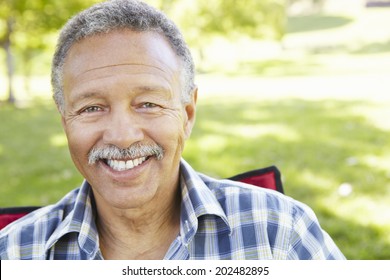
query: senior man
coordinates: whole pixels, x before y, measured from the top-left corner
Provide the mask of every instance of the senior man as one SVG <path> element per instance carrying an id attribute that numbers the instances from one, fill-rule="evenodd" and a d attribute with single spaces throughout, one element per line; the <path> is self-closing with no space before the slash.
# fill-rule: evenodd
<path id="1" fill-rule="evenodd" d="M 114 0 L 95 5 L 70 19 L 61 32 L 52 65 L 52 82 L 55 99 L 66 135 L 72 160 L 85 179 L 81 186 L 68 194 L 56 204 L 39 209 L 5 228 L 0 234 L 0 259 L 344 259 L 342 254 L 329 236 L 321 228 L 313 212 L 306 206 L 278 193 L 226 180 L 216 180 L 196 172 L 181 157 L 185 141 L 190 136 L 195 120 L 197 88 L 194 84 L 194 65 L 189 51 L 177 27 L 161 12 L 141 2 L 133 0 Z"/>

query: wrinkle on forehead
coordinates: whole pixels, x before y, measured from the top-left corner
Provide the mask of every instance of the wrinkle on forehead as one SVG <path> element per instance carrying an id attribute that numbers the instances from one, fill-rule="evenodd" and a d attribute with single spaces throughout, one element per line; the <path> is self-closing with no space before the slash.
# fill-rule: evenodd
<path id="1" fill-rule="evenodd" d="M 137 32 L 129 30 L 116 30 L 107 34 L 95 35 L 81 40 L 73 45 L 70 49 L 65 62 L 64 71 L 69 70 L 75 74 L 79 74 L 96 69 L 123 65 L 146 66 L 154 67 L 164 72 L 169 72 L 173 74 L 180 71 L 182 63 L 171 47 L 166 38 L 156 32 Z"/>
<path id="2" fill-rule="evenodd" d="M 89 69 L 81 73 L 75 74 L 73 71 L 72 75 L 68 75 L 64 84 L 64 88 L 71 89 L 74 87 L 84 88 L 82 85 L 89 87 L 91 86 L 91 82 L 108 78 L 126 75 L 128 79 L 137 80 L 141 77 L 143 81 L 148 81 L 149 85 L 154 85 L 158 81 L 163 82 L 168 87 L 172 86 L 172 83 L 180 83 L 179 78 L 171 69 L 165 68 L 164 69 L 156 66 L 151 65 L 137 64 L 120 64 L 118 65 L 110 65 Z"/>
<path id="3" fill-rule="evenodd" d="M 154 68 L 163 72 L 168 72 L 166 71 L 171 69 L 167 68 L 163 69 L 162 68 L 152 65 L 147 65 L 139 63 L 120 63 L 122 64 L 118 64 L 108 65 L 102 66 L 91 69 L 86 70 L 85 73 L 95 70 L 101 70 L 99 69 L 105 70 L 103 69 L 113 67 L 130 66 L 145 66 Z"/>
<path id="4" fill-rule="evenodd" d="M 83 39 L 72 46 L 65 61 L 64 70 L 64 88 L 73 87 L 75 82 L 82 82 L 83 80 L 103 78 L 112 76 L 118 73 L 131 75 L 146 74 L 156 75 L 164 79 L 169 82 L 175 81 L 180 83 L 180 79 L 182 67 L 181 61 L 171 47 L 165 37 L 155 32 L 136 32 L 129 30 L 117 30 L 107 34 L 97 35 Z"/>

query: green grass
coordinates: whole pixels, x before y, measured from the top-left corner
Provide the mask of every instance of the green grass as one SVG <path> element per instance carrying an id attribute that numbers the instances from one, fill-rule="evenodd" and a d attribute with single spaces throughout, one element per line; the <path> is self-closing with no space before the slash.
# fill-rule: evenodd
<path id="1" fill-rule="evenodd" d="M 287 27 L 287 33 L 297 33 L 315 31 L 330 29 L 337 28 L 344 26 L 352 22 L 354 20 L 345 16 L 323 15 L 307 15 L 305 16 L 294 16 L 289 19 L 289 23 Z"/>
<path id="2" fill-rule="evenodd" d="M 388 234 L 390 227 L 388 205 L 390 198 L 390 175 L 386 165 L 373 167 L 367 158 L 373 156 L 384 161 L 390 157 L 390 148 L 388 144 L 390 133 L 377 128 L 362 114 L 356 113 L 356 108 L 378 106 L 360 100 L 350 101 L 325 100 L 313 101 L 298 99 L 269 100 L 240 98 L 228 98 L 221 102 L 220 96 L 208 99 L 199 105 L 197 125 L 185 151 L 185 157 L 199 170 L 217 177 L 225 177 L 251 169 L 272 165 L 278 166 L 283 175 L 286 194 L 306 203 L 314 209 L 322 225 L 332 236 L 349 259 L 390 259 L 390 242 Z M 339 186 L 344 183 L 349 183 L 353 188 L 352 194 L 346 197 L 339 195 Z"/>
<path id="3" fill-rule="evenodd" d="M 390 144 L 390 104 L 388 76 L 390 50 L 389 46 L 390 34 L 382 27 L 390 24 L 390 10 L 371 10 L 360 19 L 321 17 L 309 17 L 295 18 L 290 24 L 290 33 L 286 38 L 285 45 L 299 47 L 299 52 L 289 49 L 274 57 L 258 57 L 257 44 L 241 52 L 246 57 L 236 57 L 237 61 L 227 61 L 214 68 L 227 76 L 221 77 L 202 75 L 198 78 L 199 96 L 197 122 L 192 135 L 186 146 L 184 157 L 198 170 L 213 176 L 223 178 L 251 169 L 275 164 L 281 170 L 286 194 L 309 205 L 313 208 L 325 230 L 330 233 L 348 259 L 390 259 Z M 80 184 L 82 179 L 74 167 L 69 155 L 59 116 L 53 104 L 48 102 L 49 81 L 47 76 L 32 80 L 32 95 L 24 93 L 22 80 L 17 80 L 16 89 L 19 100 L 38 99 L 42 101 L 17 108 L 0 103 L 0 206 L 35 205 L 44 205 L 55 202 L 67 192 Z M 345 197 L 340 192 L 340 186 L 347 183 L 352 187 L 352 192 Z M 0 83 L 0 100 L 5 97 L 4 83 Z M 362 30 L 362 35 L 356 36 L 355 30 Z M 224 58 L 223 48 L 217 48 Z M 249 52 L 254 59 L 246 59 Z"/>
<path id="4" fill-rule="evenodd" d="M 81 178 L 73 166 L 68 153 L 66 141 L 61 127 L 59 115 L 54 107 L 41 103 L 20 110 L 7 105 L 0 106 L 0 178 L 2 178 L 0 185 L 0 206 L 43 205 L 54 202 L 64 195 L 67 191 L 79 185 Z"/>
<path id="5" fill-rule="evenodd" d="M 390 151 L 388 144 L 390 132 L 374 125 L 366 113 L 381 105 L 363 100 L 342 101 L 338 100 L 311 100 L 288 98 L 274 100 L 251 96 L 232 96 L 222 99 L 220 94 L 201 97 L 199 101 L 197 123 L 183 155 L 199 171 L 221 178 L 254 168 L 277 165 L 282 172 L 286 194 L 306 203 L 314 209 L 322 225 L 330 234 L 349 259 L 390 259 L 390 242 L 388 233 L 390 229 L 388 205 L 390 198 L 390 190 L 388 162 Z M 71 189 L 78 186 L 82 179 L 75 169 L 68 154 L 66 142 L 60 123 L 59 116 L 53 105 L 41 103 L 22 109 L 4 105 L 0 107 L 0 177 L 0 206 L 33 205 L 44 205 L 55 202 Z M 354 187 L 351 195 L 345 197 L 338 194 L 339 186 L 346 181 Z M 390 120 L 390 112 L 386 116 Z"/>

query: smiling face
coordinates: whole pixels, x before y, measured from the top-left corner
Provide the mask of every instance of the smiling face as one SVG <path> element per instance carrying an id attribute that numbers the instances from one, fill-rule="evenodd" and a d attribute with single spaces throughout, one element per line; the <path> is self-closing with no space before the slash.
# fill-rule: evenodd
<path id="1" fill-rule="evenodd" d="M 121 30 L 106 34 L 93 36 L 82 40 L 71 47 L 64 64 L 64 88 L 65 110 L 62 121 L 68 140 L 69 150 L 76 167 L 92 186 L 96 201 L 101 206 L 113 207 L 123 209 L 146 207 L 159 204 L 176 192 L 178 185 L 180 160 L 185 140 L 189 137 L 195 118 L 195 92 L 191 102 L 187 104 L 181 103 L 181 63 L 164 37 L 154 32 L 136 32 L 128 30 Z M 98 153 L 90 152 L 108 147 L 112 150 Z M 133 151 L 120 152 L 130 147 Z"/>

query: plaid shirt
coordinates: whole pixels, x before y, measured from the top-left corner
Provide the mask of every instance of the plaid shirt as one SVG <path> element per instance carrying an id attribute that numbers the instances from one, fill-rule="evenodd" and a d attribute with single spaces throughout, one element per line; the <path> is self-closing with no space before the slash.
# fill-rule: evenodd
<path id="1" fill-rule="evenodd" d="M 305 205 L 277 192 L 227 180 L 216 180 L 196 172 L 182 159 L 181 168 L 181 183 L 182 199 L 180 235 L 173 241 L 164 259 L 333 259 L 344 259 L 344 257 L 332 240 L 321 228 L 312 210 Z M 0 259 L 103 259 L 99 246 L 99 238 L 96 226 L 91 186 L 85 181 L 80 188 L 71 192 L 55 205 L 44 207 L 20 219 L 0 232 Z"/>

